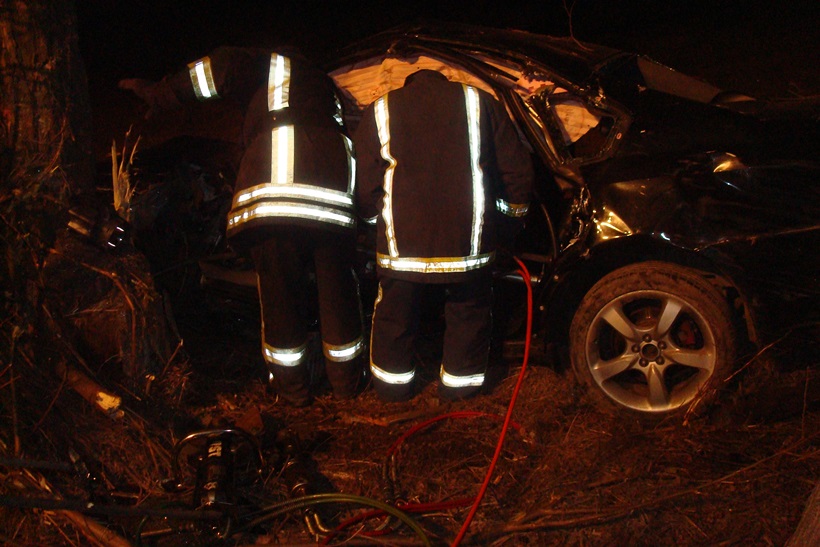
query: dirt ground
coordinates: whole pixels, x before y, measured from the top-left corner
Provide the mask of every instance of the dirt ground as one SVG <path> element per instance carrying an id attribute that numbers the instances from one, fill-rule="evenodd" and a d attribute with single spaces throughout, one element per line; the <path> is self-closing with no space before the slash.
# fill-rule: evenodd
<path id="1" fill-rule="evenodd" d="M 439 331 L 433 321 L 418 357 L 425 376 L 422 391 L 411 403 L 383 404 L 370 391 L 351 403 L 339 403 L 324 395 L 308 409 L 291 410 L 265 393 L 262 380 L 229 387 L 206 406 L 198 407 L 199 416 L 220 415 L 238 423 L 256 424 L 269 436 L 277 426 L 290 428 L 308 452 L 313 469 L 324 479 L 316 482 L 342 492 L 384 500 L 387 486 L 410 508 L 470 499 L 478 492 L 494 454 L 512 398 L 516 396 L 511 422 L 485 495 L 465 538 L 467 545 L 784 545 L 794 530 L 820 471 L 818 444 L 820 420 L 817 405 L 804 406 L 804 386 L 781 375 L 760 374 L 756 383 L 726 394 L 723 405 L 685 423 L 663 422 L 650 426 L 599 411 L 578 391 L 570 375 L 543 361 L 528 362 L 520 388 L 516 393 L 523 356 L 509 357 L 494 368 L 496 382 L 491 393 L 462 403 L 441 403 L 436 396 L 436 350 Z M 470 504 L 446 509 L 437 507 L 415 514 L 433 545 L 451 544 L 467 517 Z M 760 397 L 785 395 L 762 385 L 791 389 L 792 404 L 759 406 Z M 279 539 L 286 542 L 310 541 L 302 529 L 283 529 Z M 390 455 L 395 455 L 395 481 L 385 481 L 383 471 Z M 388 545 L 413 536 L 406 529 L 381 538 Z M 252 343 L 248 355 L 236 354 L 234 363 L 254 361 L 255 347 Z"/>
<path id="2" fill-rule="evenodd" d="M 410 402 L 383 404 L 370 389 L 353 401 L 339 402 L 320 390 L 312 406 L 298 409 L 287 406 L 268 390 L 258 347 L 258 326 L 250 315 L 203 306 L 177 317 L 184 348 L 148 397 L 129 396 L 124 385 L 113 384 L 112 391 L 124 394 L 120 417 L 111 418 L 54 379 L 38 378 L 39 394 L 21 393 L 17 402 L 34 434 L 23 436 L 27 454 L 36 454 L 41 466 L 3 467 L 3 495 L 65 500 L 52 510 L 6 507 L 0 511 L 0 537 L 5 545 L 317 545 L 321 544 L 450 545 L 464 527 L 483 482 L 488 486 L 463 538 L 462 545 L 785 545 L 797 526 L 807 499 L 820 477 L 820 409 L 807 398 L 813 376 L 772 373 L 769 356 L 757 360 L 758 374 L 726 391 L 721 404 L 690 420 L 647 424 L 601 412 L 578 390 L 571 376 L 539 355 L 530 355 L 519 386 L 525 356 L 511 352 L 491 368 L 492 392 L 466 401 L 445 404 L 436 397 L 437 351 L 441 333 L 438 321 L 430 318 L 417 356 L 421 374 L 421 392 Z M 209 444 L 222 429 L 232 429 L 232 476 L 214 475 L 226 502 L 215 520 L 202 520 L 207 511 L 196 511 L 204 485 Z M 397 506 L 418 525 L 419 531 L 376 510 L 373 500 Z M 68 500 L 95 501 L 101 513 L 83 519 Z M 288 505 L 289 498 L 328 493 L 331 498 L 302 508 Z M 93 541 L 89 522 L 102 526 L 107 538 Z M 62 462 L 64 469 L 45 468 L 41 461 Z M 498 459 L 488 479 L 487 474 L 497 449 Z M 191 432 L 209 432 L 183 441 Z M 169 492 L 168 483 L 183 485 Z"/>

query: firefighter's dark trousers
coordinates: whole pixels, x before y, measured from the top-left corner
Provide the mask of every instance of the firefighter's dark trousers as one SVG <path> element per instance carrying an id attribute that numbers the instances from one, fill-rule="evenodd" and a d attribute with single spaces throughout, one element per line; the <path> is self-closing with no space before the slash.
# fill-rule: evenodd
<path id="1" fill-rule="evenodd" d="M 442 359 L 439 372 L 440 377 L 439 392 L 444 398 L 451 399 L 467 397 L 477 392 L 482 388 L 488 362 L 492 324 L 492 280 L 490 274 L 483 272 L 466 282 L 438 285 L 445 291 L 444 310 L 445 327 Z M 373 317 L 371 341 L 371 373 L 374 387 L 378 395 L 385 400 L 395 401 L 405 400 L 413 396 L 415 373 L 414 344 L 419 328 L 419 301 L 427 284 L 381 277 Z"/>
<path id="2" fill-rule="evenodd" d="M 295 404 L 306 403 L 309 397 L 311 371 L 307 369 L 311 358 L 308 346 L 309 326 L 313 319 L 311 285 L 307 277 L 311 260 L 314 266 L 319 322 L 327 378 L 336 397 L 345 398 L 353 395 L 364 372 L 361 302 L 356 278 L 352 267 L 355 254 L 355 244 L 352 236 L 294 228 L 281 228 L 274 237 L 252 249 L 252 255 L 257 273 L 263 326 L 263 354 L 279 395 Z"/>

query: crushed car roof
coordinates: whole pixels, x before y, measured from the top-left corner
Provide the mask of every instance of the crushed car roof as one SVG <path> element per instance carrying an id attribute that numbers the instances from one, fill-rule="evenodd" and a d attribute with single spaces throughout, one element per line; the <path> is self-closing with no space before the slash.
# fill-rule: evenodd
<path id="1" fill-rule="evenodd" d="M 341 54 L 334 65 L 345 64 L 382 51 L 387 47 L 399 54 L 407 47 L 418 48 L 431 47 L 439 51 L 447 49 L 462 53 L 466 52 L 483 53 L 510 59 L 526 65 L 548 66 L 558 75 L 571 81 L 586 82 L 597 72 L 613 61 L 635 55 L 599 45 L 583 43 L 569 37 L 556 37 L 509 29 L 498 29 L 451 23 L 425 23 L 399 26 L 354 43 L 341 50 Z"/>

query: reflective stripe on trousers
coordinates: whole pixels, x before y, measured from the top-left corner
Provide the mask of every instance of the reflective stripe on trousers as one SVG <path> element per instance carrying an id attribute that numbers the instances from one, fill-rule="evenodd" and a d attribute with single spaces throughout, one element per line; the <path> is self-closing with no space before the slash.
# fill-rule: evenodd
<path id="1" fill-rule="evenodd" d="M 447 373 L 443 364 L 442 363 L 440 370 L 440 379 L 443 385 L 453 388 L 474 387 L 483 385 L 485 378 L 485 374 L 483 373 L 463 376 L 458 376 Z"/>
<path id="2" fill-rule="evenodd" d="M 378 367 L 371 362 L 370 367 L 374 377 L 386 383 L 394 385 L 402 385 L 411 383 L 413 381 L 415 374 L 415 369 L 404 373 L 390 373 Z"/>
<path id="3" fill-rule="evenodd" d="M 359 336 L 358 338 L 348 344 L 334 345 L 323 341 L 323 351 L 325 358 L 329 361 L 337 363 L 341 363 L 353 360 L 361 354 L 364 348 L 363 337 Z"/>
<path id="4" fill-rule="evenodd" d="M 275 348 L 266 343 L 263 343 L 263 353 L 265 361 L 270 365 L 274 365 L 286 367 L 297 367 L 304 363 L 307 356 L 307 343 L 295 348 Z"/>
<path id="5" fill-rule="evenodd" d="M 405 386 L 413 382 L 415 374 L 415 368 L 399 372 L 390 372 L 379 366 L 374 363 L 373 350 L 376 341 L 374 332 L 376 325 L 376 318 L 378 314 L 378 309 L 383 297 L 382 282 L 379 282 L 377 297 L 374 304 L 371 340 L 370 371 L 375 379 L 390 385 L 399 386 Z"/>

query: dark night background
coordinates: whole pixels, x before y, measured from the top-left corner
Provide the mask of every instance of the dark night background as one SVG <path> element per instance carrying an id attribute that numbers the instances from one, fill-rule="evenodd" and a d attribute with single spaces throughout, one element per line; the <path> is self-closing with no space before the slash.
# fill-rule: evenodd
<path id="1" fill-rule="evenodd" d="M 462 22 L 562 36 L 570 35 L 570 19 L 563 3 L 572 8 L 572 33 L 578 39 L 647 54 L 667 65 L 722 87 L 762 97 L 793 97 L 820 93 L 818 73 L 818 2 L 795 2 L 704 0 L 607 0 L 516 0 L 430 1 L 401 2 L 310 0 L 257 1 L 241 0 L 81 0 L 77 2 L 81 53 L 86 64 L 98 141 L 109 143 L 126 132 L 132 116 L 138 116 L 134 98 L 116 88 L 118 80 L 129 77 L 158 79 L 221 45 L 273 46 L 284 43 L 296 45 L 317 60 L 331 57 L 338 47 L 401 23 L 429 19 Z"/>

